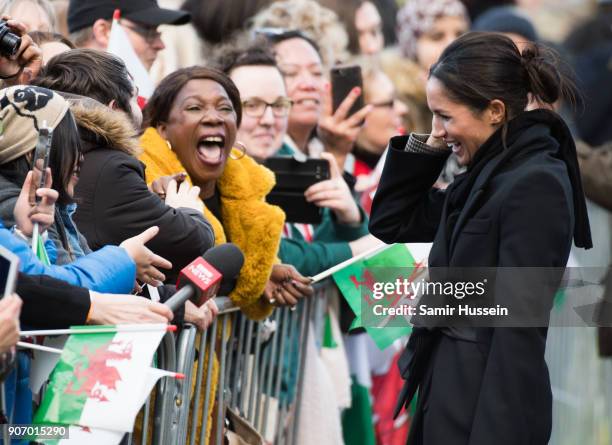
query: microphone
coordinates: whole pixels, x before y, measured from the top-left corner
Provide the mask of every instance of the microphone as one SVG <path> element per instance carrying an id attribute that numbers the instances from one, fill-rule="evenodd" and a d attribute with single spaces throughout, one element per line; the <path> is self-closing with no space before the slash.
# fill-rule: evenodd
<path id="1" fill-rule="evenodd" d="M 215 296 L 220 289 L 227 293 L 233 290 L 236 280 L 244 262 L 244 255 L 238 247 L 230 242 L 209 249 L 202 257 L 197 258 L 181 270 L 177 283 L 177 292 L 164 303 L 173 311 L 183 306 L 188 299 L 198 306 Z"/>

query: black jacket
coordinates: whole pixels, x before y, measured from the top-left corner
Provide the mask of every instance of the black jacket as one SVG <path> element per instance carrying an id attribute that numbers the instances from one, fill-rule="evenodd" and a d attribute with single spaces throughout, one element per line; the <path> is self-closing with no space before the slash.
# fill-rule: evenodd
<path id="1" fill-rule="evenodd" d="M 514 140 L 522 148 L 519 154 L 495 170 L 503 154 L 491 159 L 478 176 L 449 233 L 447 191 L 432 188 L 444 165 L 447 156 L 405 152 L 408 137 L 397 137 L 392 139 L 379 187 L 373 202 L 370 223 L 370 233 L 387 243 L 402 242 L 433 242 L 429 260 L 429 267 L 565 267 L 569 255 L 574 227 L 573 189 L 566 164 L 558 154 L 560 145 L 569 143 L 567 127 L 561 133 L 543 123 L 530 126 Z M 470 328 L 436 329 L 430 359 L 422 366 L 425 370 L 421 380 L 418 410 L 410 434 L 408 444 L 445 445 L 543 445 L 549 442 L 552 420 L 552 398 L 547 367 L 544 358 L 547 327 L 537 328 Z M 551 308 L 553 295 L 533 297 L 547 299 L 542 303 Z M 402 370 L 404 378 L 410 377 L 407 367 Z M 419 332 L 415 330 L 411 339 L 414 343 Z"/>
<path id="2" fill-rule="evenodd" d="M 85 324 L 90 307 L 90 295 L 88 289 L 72 285 L 45 275 L 30 275 L 19 273 L 16 287 L 16 291 L 23 301 L 20 321 L 23 327 L 38 329 L 58 329 L 67 328 L 73 325 L 81 325 Z"/>
<path id="3" fill-rule="evenodd" d="M 146 245 L 154 252 L 170 261 L 174 265 L 171 271 L 162 270 L 165 274 L 168 282 L 175 282 L 178 272 L 190 262 L 215 244 L 212 228 L 200 212 L 190 209 L 175 209 L 164 204 L 160 198 L 149 190 L 145 181 L 144 166 L 134 155 L 138 152 L 137 140 L 113 112 L 107 111 L 76 110 L 75 114 L 84 146 L 84 160 L 81 167 L 80 178 L 75 193 L 79 206 L 73 219 L 93 250 L 108 244 L 118 245 L 124 240 L 138 234 L 152 226 L 159 226 L 159 234 Z"/>

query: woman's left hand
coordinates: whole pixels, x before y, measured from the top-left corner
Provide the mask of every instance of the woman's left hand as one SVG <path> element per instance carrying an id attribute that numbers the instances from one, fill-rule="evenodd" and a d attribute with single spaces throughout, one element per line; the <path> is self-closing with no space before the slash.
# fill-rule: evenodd
<path id="1" fill-rule="evenodd" d="M 342 175 L 334 157 L 330 153 L 322 152 L 321 158 L 326 159 L 330 165 L 330 179 L 319 182 L 309 187 L 304 194 L 306 201 L 311 202 L 320 207 L 330 208 L 335 214 L 339 222 L 343 224 L 358 224 L 361 220 L 361 214 L 348 186 Z"/>
<path id="2" fill-rule="evenodd" d="M 357 99 L 362 93 L 361 89 L 357 87 L 352 90 L 339 106 L 335 112 L 333 112 L 332 96 L 331 87 L 327 83 L 326 90 L 322 96 L 323 101 L 322 108 L 322 113 L 317 126 L 317 134 L 325 146 L 326 151 L 332 153 L 336 156 L 340 168 L 344 169 L 344 161 L 346 157 L 351 151 L 365 119 L 372 108 L 369 104 L 352 115 L 348 116 L 349 111 Z"/>
<path id="3" fill-rule="evenodd" d="M 308 297 L 314 295 L 314 288 L 310 285 L 311 279 L 301 275 L 292 265 L 284 264 L 277 264 L 273 266 L 271 275 L 269 280 L 266 284 L 264 295 L 271 304 L 282 306 L 295 306 L 301 298 Z"/>
<path id="4" fill-rule="evenodd" d="M 185 313 L 184 320 L 195 325 L 200 330 L 206 330 L 212 323 L 217 316 L 219 311 L 214 299 L 210 299 L 200 306 L 198 308 L 195 304 L 188 300 L 185 305 Z"/>
<path id="5" fill-rule="evenodd" d="M 48 229 L 54 223 L 55 205 L 59 195 L 56 190 L 51 189 L 52 182 L 51 171 L 48 167 L 45 182 L 45 187 L 36 190 L 36 195 L 42 199 L 35 206 L 31 206 L 29 197 L 32 184 L 32 172 L 30 171 L 27 175 L 14 208 L 13 214 L 17 228 L 26 236 L 31 237 L 32 235 L 34 223 L 39 223 L 39 232 L 42 233 Z"/>

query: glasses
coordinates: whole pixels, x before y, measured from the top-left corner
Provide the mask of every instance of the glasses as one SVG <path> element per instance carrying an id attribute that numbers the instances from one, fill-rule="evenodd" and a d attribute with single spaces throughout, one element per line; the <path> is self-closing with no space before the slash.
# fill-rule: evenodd
<path id="1" fill-rule="evenodd" d="M 157 27 L 146 26 L 133 23 L 127 23 L 123 21 L 121 25 L 129 29 L 142 37 L 149 43 L 153 42 L 161 37 L 161 32 L 157 31 Z"/>
<path id="2" fill-rule="evenodd" d="M 272 103 L 269 103 L 259 98 L 254 98 L 243 101 L 242 104 L 243 112 L 248 116 L 257 118 L 261 117 L 265 114 L 267 107 L 271 108 L 272 112 L 275 117 L 285 117 L 288 115 L 293 103 L 289 98 L 283 98 L 279 99 Z"/>

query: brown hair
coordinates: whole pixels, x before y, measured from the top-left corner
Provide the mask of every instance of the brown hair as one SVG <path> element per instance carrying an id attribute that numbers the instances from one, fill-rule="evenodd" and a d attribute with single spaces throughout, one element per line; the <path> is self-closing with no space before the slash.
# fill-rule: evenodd
<path id="1" fill-rule="evenodd" d="M 176 97 L 182 89 L 189 81 L 197 79 L 205 79 L 214 81 L 221 85 L 227 93 L 230 100 L 236 113 L 237 119 L 237 126 L 240 126 L 242 114 L 242 110 L 240 96 L 239 92 L 233 81 L 224 73 L 218 69 L 199 66 L 194 66 L 180 69 L 168 75 L 160 82 L 147 104 L 144 110 L 143 128 L 154 127 L 161 123 L 167 122 L 173 103 Z"/>
<path id="2" fill-rule="evenodd" d="M 42 68 L 37 78 L 33 79 L 33 84 L 58 91 L 76 94 L 91 97 L 106 106 L 114 99 L 119 109 L 131 115 L 130 101 L 133 95 L 133 85 L 129 74 L 123 61 L 110 53 L 89 49 L 75 49 L 57 55 L 50 59 L 46 66 Z"/>
<path id="3" fill-rule="evenodd" d="M 524 49 L 521 54 L 511 39 L 501 34 L 484 32 L 470 32 L 453 41 L 443 52 L 438 61 L 431 67 L 429 76 L 438 79 L 455 102 L 466 105 L 476 112 L 481 112 L 495 99 L 501 100 L 506 106 L 506 122 L 524 111 L 528 103 L 528 92 L 541 103 L 552 104 L 559 99 L 566 99 L 574 106 L 578 97 L 578 93 L 568 68 L 562 66 L 560 59 L 554 51 L 542 45 L 534 44 Z"/>
<path id="4" fill-rule="evenodd" d="M 40 46 L 45 43 L 56 42 L 63 43 L 71 49 L 75 49 L 76 47 L 74 43 L 70 40 L 59 33 L 53 32 L 33 31 L 28 33 L 28 34 L 37 45 Z"/>

